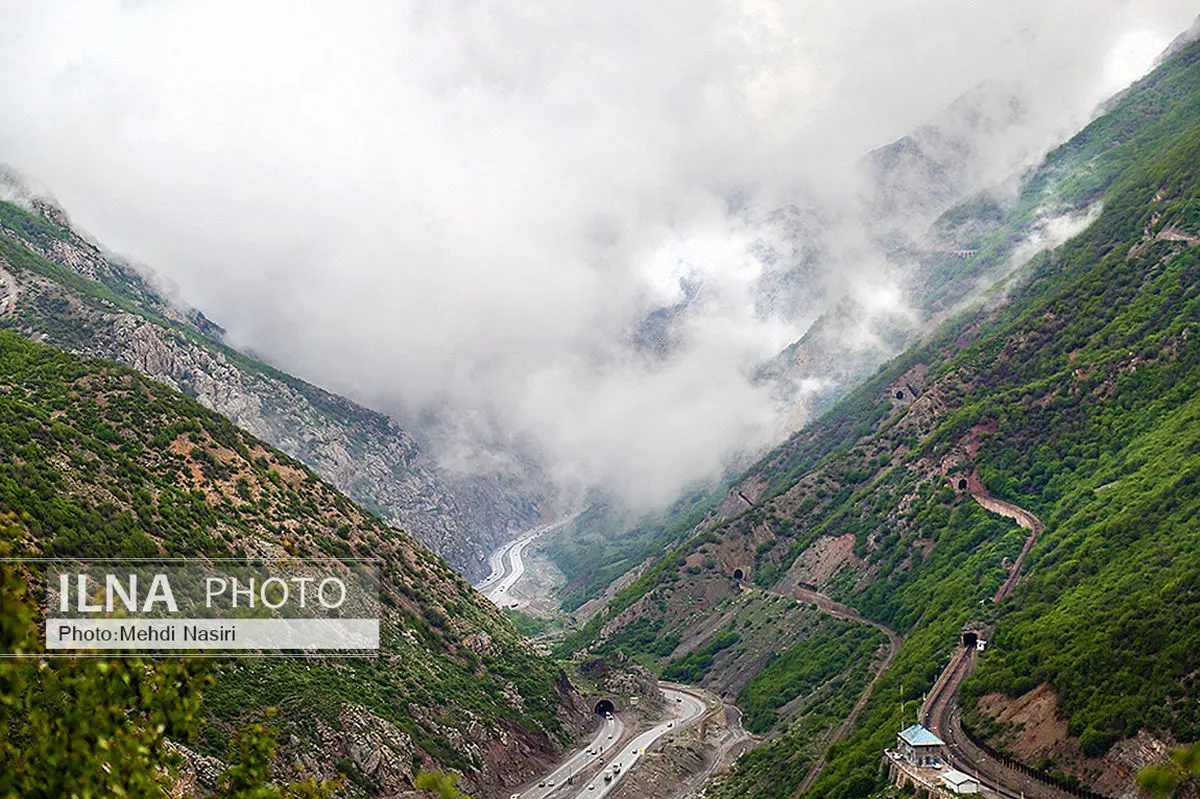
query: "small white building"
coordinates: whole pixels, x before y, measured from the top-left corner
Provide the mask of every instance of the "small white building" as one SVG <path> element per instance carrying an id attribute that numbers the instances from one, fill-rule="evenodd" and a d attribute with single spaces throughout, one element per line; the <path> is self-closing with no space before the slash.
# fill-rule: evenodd
<path id="1" fill-rule="evenodd" d="M 941 781 L 948 789 L 957 794 L 978 794 L 979 790 L 979 783 L 977 778 L 957 770 L 951 769 L 941 775 Z"/>

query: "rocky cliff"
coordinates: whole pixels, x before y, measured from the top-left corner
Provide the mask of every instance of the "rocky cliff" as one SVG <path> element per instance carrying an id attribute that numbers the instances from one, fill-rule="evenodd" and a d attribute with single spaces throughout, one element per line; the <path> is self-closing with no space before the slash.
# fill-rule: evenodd
<path id="1" fill-rule="evenodd" d="M 174 390 L 111 362 L 86 360 L 0 330 L 0 518 L 21 528 L 4 532 L 6 551 L 18 557 L 325 558 L 373 558 L 379 575 L 379 644 L 377 657 L 345 658 L 314 652 L 301 657 L 236 657 L 209 662 L 199 710 L 205 722 L 201 735 L 172 729 L 192 753 L 182 779 L 209 791 L 241 728 L 262 720 L 265 708 L 276 708 L 271 724 L 280 735 L 274 774 L 286 778 L 294 763 L 319 780 L 345 775 L 347 796 L 401 796 L 410 794 L 417 769 L 457 770 L 464 788 L 481 799 L 506 796 L 560 756 L 565 743 L 595 716 L 556 664 L 541 655 L 494 606 L 426 548 L 347 499 L 307 467 Z M 21 678 L 5 675 L 9 687 L 25 679 L 45 681 L 48 713 L 70 700 L 69 680 L 51 676 L 56 666 L 24 660 Z M 142 722 L 134 688 L 132 703 L 118 702 L 132 727 Z M 22 590 L 4 594 L 6 607 L 22 602 Z M 103 740 L 95 750 L 86 743 L 71 751 L 104 751 Z M 142 682 L 141 701 L 155 691 Z"/>
<path id="2" fill-rule="evenodd" d="M 484 572 L 487 552 L 507 536 L 509 525 L 520 527 L 535 521 L 539 511 L 535 502 L 512 500 L 496 478 L 450 479 L 424 454 L 417 440 L 390 418 L 272 368 L 222 344 L 222 328 L 171 297 L 171 291 L 147 269 L 133 267 L 107 253 L 72 227 L 66 214 L 56 204 L 29 191 L 10 171 L 0 171 L 0 325 L 31 338 L 84 355 L 116 361 L 185 393 L 313 468 L 317 473 L 389 523 L 404 528 L 471 579 Z"/>

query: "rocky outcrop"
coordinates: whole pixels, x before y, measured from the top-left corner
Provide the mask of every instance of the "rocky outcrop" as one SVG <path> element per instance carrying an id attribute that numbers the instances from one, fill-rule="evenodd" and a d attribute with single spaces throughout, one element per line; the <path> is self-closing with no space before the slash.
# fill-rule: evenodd
<path id="1" fill-rule="evenodd" d="M 635 663 L 622 663 L 620 668 L 609 673 L 603 683 L 604 690 L 609 693 L 636 699 L 640 708 L 660 708 L 664 703 L 663 695 L 654 676 L 645 668 Z"/>
<path id="2" fill-rule="evenodd" d="M 0 267 L 0 317 L 13 312 L 16 305 L 18 294 L 18 286 L 16 280 L 11 274 Z"/>
<path id="3" fill-rule="evenodd" d="M 1027 764 L 1052 762 L 1065 771 L 1075 775 L 1104 795 L 1126 799 L 1138 799 L 1141 795 L 1135 779 L 1139 770 L 1146 766 L 1164 762 L 1175 742 L 1157 737 L 1142 729 L 1132 737 L 1120 740 L 1101 757 L 1086 757 L 1081 752 L 1078 738 L 1069 735 L 1067 721 L 1059 714 L 1058 699 L 1049 684 L 1042 684 L 1015 699 L 1001 694 L 988 694 L 978 700 L 979 710 L 986 716 L 1000 723 L 1006 731 L 1002 743 Z"/>
<path id="4" fill-rule="evenodd" d="M 295 735 L 282 736 L 272 769 L 282 780 L 314 777 L 320 781 L 348 776 L 354 782 L 369 784 L 371 796 L 418 798 L 426 795 L 414 789 L 417 772 L 423 769 L 444 769 L 418 748 L 411 736 L 395 724 L 356 704 L 342 705 L 336 724 L 318 722 L 315 741 L 305 741 Z M 561 747 L 543 734 L 533 734 L 501 721 L 498 727 L 471 721 L 464 729 L 437 724 L 434 712 L 417 706 L 412 713 L 427 730 L 432 730 L 468 760 L 478 765 L 478 771 L 462 775 L 461 787 L 477 797 L 509 796 L 513 786 L 522 785 L 552 767 Z M 203 755 L 186 746 L 172 742 L 167 745 L 183 759 L 171 796 L 205 795 L 216 790 L 227 764 L 215 757 Z M 586 706 L 564 677 L 563 681 L 575 695 L 580 716 L 587 715 Z"/>
<path id="5" fill-rule="evenodd" d="M 370 713 L 360 706 L 345 705 L 340 715 L 343 731 L 335 743 L 359 772 L 378 788 L 381 795 L 389 796 L 412 787 L 414 755 L 416 748 L 408 735 L 393 724 Z M 319 773 L 320 763 L 312 763 L 311 771 Z"/>
<path id="6" fill-rule="evenodd" d="M 179 771 L 168 795 L 181 799 L 210 793 L 216 790 L 221 773 L 226 769 L 226 765 L 217 758 L 203 755 L 184 745 L 173 742 L 167 742 L 168 748 L 180 757 Z"/>
<path id="7" fill-rule="evenodd" d="M 492 477 L 452 480 L 425 454 L 415 438 L 386 416 L 269 367 L 225 346 L 219 339 L 221 329 L 195 311 L 167 299 L 155 278 L 106 255 L 97 245 L 71 229 L 65 213 L 51 202 L 20 191 L 11 173 L 0 174 L 0 197 L 21 204 L 4 206 L 7 215 L 0 219 L 0 239 L 38 257 L 4 259 L 0 251 L 0 324 L 30 337 L 86 356 L 107 359 L 135 369 L 190 396 L 311 467 L 318 474 L 390 524 L 407 530 L 469 578 L 483 576 L 487 553 L 508 536 L 509 527 L 530 524 L 539 518 L 536 503 L 517 498 Z M 100 285 L 60 278 L 46 262 L 65 268 Z"/>

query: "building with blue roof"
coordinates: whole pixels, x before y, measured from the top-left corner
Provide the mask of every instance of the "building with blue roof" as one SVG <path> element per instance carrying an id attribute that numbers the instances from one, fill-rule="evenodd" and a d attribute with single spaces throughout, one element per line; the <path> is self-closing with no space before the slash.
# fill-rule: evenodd
<path id="1" fill-rule="evenodd" d="M 918 722 L 898 733 L 898 751 L 901 756 L 910 763 L 917 766 L 935 766 L 939 765 L 944 754 L 945 743 L 938 737 Z"/>

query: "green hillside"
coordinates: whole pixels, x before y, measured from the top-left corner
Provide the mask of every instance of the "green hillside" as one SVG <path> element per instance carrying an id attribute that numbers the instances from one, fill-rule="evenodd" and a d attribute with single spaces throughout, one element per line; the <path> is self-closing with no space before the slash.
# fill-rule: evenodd
<path id="1" fill-rule="evenodd" d="M 994 640 L 964 692 L 973 723 L 1006 747 L 1020 731 L 993 725 L 975 708 L 977 697 L 994 692 L 1016 697 L 1042 684 L 1053 692 L 1071 737 L 1041 767 L 1075 772 L 1085 782 L 1095 776 L 1095 762 L 1083 768 L 1080 757 L 1103 755 L 1114 742 L 1142 731 L 1166 741 L 1198 738 L 1200 614 L 1196 612 L 1200 541 L 1200 46 L 1194 43 L 1109 106 L 1109 112 L 1049 157 L 964 268 L 982 275 L 1001 263 L 1038 220 L 1095 202 L 1103 209 L 1086 232 L 1054 251 L 1038 256 L 983 300 L 887 366 L 828 414 L 766 457 L 743 478 L 769 487 L 757 506 L 690 539 L 622 592 L 566 648 L 630 645 L 627 628 L 664 617 L 659 635 L 685 636 L 721 615 L 738 594 L 735 569 L 756 586 L 785 593 L 806 582 L 906 637 L 894 664 L 882 677 L 850 738 L 834 746 L 811 796 L 856 797 L 881 789 L 880 754 L 915 711 L 968 621 L 997 625 Z M 813 718 L 800 710 L 708 796 L 775 797 L 796 789 L 817 752 Z M 1014 596 L 997 606 L 990 601 L 1027 534 L 977 505 L 960 480 L 1030 510 L 1046 523 Z M 688 617 L 654 614 L 653 606 L 692 608 Z"/>
<path id="2" fill-rule="evenodd" d="M 324 778 L 344 771 L 359 792 L 375 793 L 404 774 L 368 775 L 365 755 L 354 753 L 346 730 L 358 723 L 390 731 L 396 752 L 406 752 L 400 771 L 409 773 L 420 763 L 462 770 L 475 785 L 489 768 L 483 753 L 498 737 L 521 739 L 531 752 L 550 755 L 560 734 L 558 670 L 538 655 L 502 615 L 444 563 L 403 532 L 388 527 L 321 481 L 308 469 L 177 392 L 116 365 L 81 359 L 0 331 L 0 513 L 14 513 L 25 532 L 15 544 L 19 555 L 99 557 L 236 557 L 255 554 L 381 558 L 384 608 L 380 658 L 332 661 L 234 659 L 217 664 L 202 707 L 208 723 L 194 745 L 200 753 L 223 757 L 235 731 L 274 705 L 285 758 L 317 762 Z"/>
<path id="3" fill-rule="evenodd" d="M 324 479 L 390 525 L 403 528 L 467 576 L 481 576 L 489 550 L 506 537 L 509 523 L 525 525 L 540 517 L 535 499 L 509 491 L 493 476 L 457 479 L 440 470 L 414 437 L 391 418 L 284 372 L 224 344 L 223 331 L 198 311 L 181 304 L 157 280 L 109 254 L 72 227 L 64 212 L 49 201 L 19 195 L 10 202 L 0 201 L 0 328 L 80 355 L 114 361 L 180 390 L 306 464 Z M 0 189 L 21 185 L 0 166 Z"/>
<path id="4" fill-rule="evenodd" d="M 952 309 L 980 285 L 1000 279 L 1012 268 L 1012 257 L 1019 246 L 1041 233 L 1046 223 L 1071 212 L 1083 212 L 1104 195 L 1129 170 L 1191 128 L 1200 110 L 1196 86 L 1200 53 L 1192 46 L 1106 104 L 1107 113 L 1071 140 L 1051 152 L 1017 197 L 1008 198 L 997 192 L 985 192 L 962 203 L 942 216 L 933 227 L 930 238 L 945 248 L 976 254 L 967 258 L 927 252 L 924 272 L 918 276 L 912 305 L 923 314 L 931 315 Z M 571 610 L 599 595 L 617 577 L 683 537 L 683 532 L 697 523 L 697 517 L 718 504 L 723 490 L 717 489 L 684 499 L 667 511 L 632 523 L 599 504 L 552 538 L 547 551 L 568 580 L 562 597 L 564 609 Z M 871 415 L 882 411 L 878 406 L 849 399 L 816 428 L 822 430 L 837 419 L 846 434 L 860 434 L 878 420 Z M 814 435 L 815 431 L 801 435 L 827 447 L 846 440 L 845 436 Z M 770 467 L 770 458 L 757 468 L 770 468 L 777 485 L 796 475 Z M 813 337 L 833 316 L 820 319 L 804 337 Z M 795 468 L 812 466 L 808 459 Z M 841 352 L 842 361 L 852 356 Z"/>

